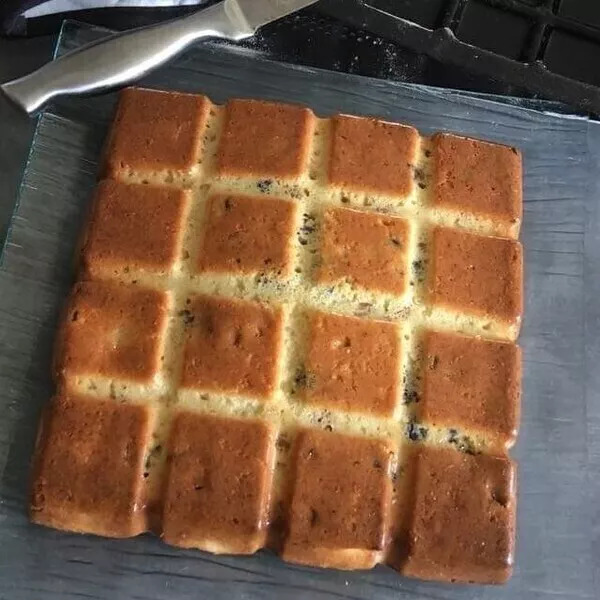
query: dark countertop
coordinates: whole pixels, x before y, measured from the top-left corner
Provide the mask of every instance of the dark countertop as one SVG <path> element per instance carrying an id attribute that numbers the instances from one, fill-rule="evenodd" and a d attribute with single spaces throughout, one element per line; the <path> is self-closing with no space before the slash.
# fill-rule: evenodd
<path id="1" fill-rule="evenodd" d="M 496 588 L 450 587 L 398 578 L 390 569 L 357 573 L 288 567 L 267 552 L 243 559 L 175 550 L 148 536 L 118 541 L 71 536 L 29 525 L 24 512 L 28 467 L 39 410 L 53 392 L 48 371 L 56 317 L 71 281 L 72 252 L 85 206 L 81 199 L 93 188 L 98 155 L 114 102 L 99 100 L 58 103 L 60 112 L 45 120 L 9 248 L 0 281 L 0 349 L 0 407 L 0 471 L 5 464 L 0 496 L 0 596 L 14 600 L 83 598 L 142 598 L 160 600 L 189 597 L 274 599 L 310 598 L 486 598 L 566 600 L 594 598 L 595 566 L 599 564 L 593 526 L 600 481 L 594 458 L 599 456 L 600 406 L 594 401 L 600 388 L 598 340 L 600 279 L 594 265 L 599 263 L 598 209 L 598 143 L 586 121 L 539 112 L 528 112 L 513 104 L 502 105 L 456 93 L 368 80 L 254 60 L 244 53 L 215 51 L 198 47 L 177 64 L 144 83 L 202 91 L 221 100 L 234 96 L 270 97 L 307 104 L 323 115 L 338 111 L 380 115 L 392 120 L 410 123 L 428 134 L 441 128 L 518 146 L 523 149 L 527 199 L 523 241 L 528 253 L 525 284 L 527 309 L 521 341 L 526 366 L 523 408 L 523 434 L 513 456 L 519 461 L 519 532 L 515 576 L 509 586 Z M 73 29 L 68 48 L 93 39 L 93 31 Z"/>
<path id="2" fill-rule="evenodd" d="M 25 164 L 35 125 L 35 120 L 28 118 L 19 112 L 0 97 L 0 240 L 4 240 L 12 211 L 16 201 L 23 168 Z M 13 40 L 0 39 L 0 81 L 4 82 L 24 74 L 36 68 L 51 58 L 55 40 L 55 36 L 45 36 L 37 38 Z"/>

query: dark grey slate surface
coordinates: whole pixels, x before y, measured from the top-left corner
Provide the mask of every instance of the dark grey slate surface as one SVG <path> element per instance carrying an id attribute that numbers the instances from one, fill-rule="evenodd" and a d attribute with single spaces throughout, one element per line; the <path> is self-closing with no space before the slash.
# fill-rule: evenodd
<path id="1" fill-rule="evenodd" d="M 13 207 L 15 203 L 23 169 L 32 138 L 35 122 L 19 111 L 0 94 L 0 240 L 3 244 Z M 42 36 L 28 39 L 8 39 L 0 38 L 0 82 L 8 81 L 21 76 L 37 68 L 51 59 L 56 36 Z"/>
<path id="2" fill-rule="evenodd" d="M 517 145 L 524 150 L 525 180 L 525 215 L 522 236 L 526 252 L 526 312 L 521 341 L 524 351 L 524 388 L 522 429 L 514 455 L 519 461 L 518 536 L 515 575 L 505 587 L 449 586 L 405 579 L 386 568 L 350 573 L 288 566 L 266 552 L 250 557 L 221 557 L 170 548 L 151 536 L 119 541 L 60 533 L 29 524 L 25 513 L 29 461 L 40 408 L 50 395 L 49 360 L 57 313 L 71 280 L 71 256 L 85 206 L 94 183 L 99 151 L 114 104 L 114 96 L 61 101 L 41 118 L 0 273 L 0 599 L 64 599 L 291 598 L 551 599 L 598 598 L 600 553 L 600 367 L 600 176 L 600 128 L 583 120 L 526 110 L 515 103 L 504 104 L 451 92 L 352 77 L 266 62 L 252 53 L 206 47 L 196 48 L 143 83 L 148 85 L 205 92 L 218 102 L 230 96 L 266 97 L 307 103 L 321 114 L 342 111 L 371 114 L 414 124 L 424 132 L 446 129 Z M 69 48 L 102 34 L 98 30 L 70 25 L 64 33 L 61 49 Z"/>

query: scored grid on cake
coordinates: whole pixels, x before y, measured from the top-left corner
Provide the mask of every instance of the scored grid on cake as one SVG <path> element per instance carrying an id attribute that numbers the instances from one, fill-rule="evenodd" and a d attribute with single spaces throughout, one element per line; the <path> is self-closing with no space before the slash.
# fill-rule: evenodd
<path id="1" fill-rule="evenodd" d="M 106 150 L 105 179 L 99 184 L 82 240 L 80 277 L 65 312 L 56 351 L 57 393 L 39 434 L 32 499 L 32 519 L 58 527 L 118 536 L 135 535 L 151 527 L 172 544 L 218 552 L 252 552 L 267 544 L 295 562 L 350 568 L 368 567 L 383 561 L 411 575 L 452 580 L 503 581 L 510 573 L 514 519 L 513 463 L 505 456 L 518 427 L 520 375 L 519 351 L 515 344 L 521 313 L 521 249 L 516 239 L 520 223 L 520 158 L 516 150 L 442 134 L 425 140 L 411 127 L 345 116 L 319 120 L 306 108 L 237 99 L 220 108 L 204 97 L 129 89 L 123 93 Z M 94 509 L 92 484 L 72 490 L 52 475 L 62 464 L 74 481 L 79 469 L 101 469 L 80 457 L 99 456 L 114 464 L 112 430 L 102 426 L 122 404 L 140 424 L 121 451 L 130 468 L 129 517 L 117 519 L 105 502 Z M 446 463 L 454 478 L 448 484 L 453 495 L 460 475 L 470 483 L 469 514 L 438 499 L 439 513 L 423 515 L 418 499 L 431 504 L 430 480 L 440 478 L 432 463 Z M 421 531 L 426 518 L 441 550 L 427 563 Z M 472 539 L 447 539 L 442 532 L 454 518 L 470 526 Z M 98 481 L 103 490 L 111 487 L 110 474 Z M 96 427 L 95 436 L 84 436 L 85 427 Z M 90 425 L 95 410 L 106 416 Z M 481 543 L 497 550 L 473 551 Z M 491 472 L 489 455 L 501 466 Z M 465 352 L 474 353 L 476 361 L 464 360 Z M 467 163 L 472 178 L 459 171 Z M 446 398 L 456 388 L 461 398 Z"/>

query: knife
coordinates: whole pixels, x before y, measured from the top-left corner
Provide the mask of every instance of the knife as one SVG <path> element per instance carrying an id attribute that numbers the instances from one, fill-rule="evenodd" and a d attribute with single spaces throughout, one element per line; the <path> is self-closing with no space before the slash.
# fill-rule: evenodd
<path id="1" fill-rule="evenodd" d="M 103 92 L 136 80 L 171 59 L 195 41 L 204 38 L 221 38 L 237 41 L 253 36 L 260 27 L 312 4 L 318 0 L 225 0 L 217 4 L 188 16 L 179 18 L 163 23 L 116 34 L 85 46 L 60 57 L 28 75 L 0 86 L 0 90 L 15 104 L 29 114 L 37 112 L 52 98 L 63 95 L 79 95 Z"/>

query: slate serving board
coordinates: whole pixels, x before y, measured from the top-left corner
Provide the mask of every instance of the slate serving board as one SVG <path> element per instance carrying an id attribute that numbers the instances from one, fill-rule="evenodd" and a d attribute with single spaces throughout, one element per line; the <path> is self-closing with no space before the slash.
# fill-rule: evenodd
<path id="1" fill-rule="evenodd" d="M 547 105 L 369 79 L 266 61 L 255 51 L 208 44 L 195 48 L 142 82 L 148 86 L 206 93 L 219 102 L 233 96 L 270 98 L 305 103 L 322 115 L 340 111 L 365 114 L 411 123 L 425 133 L 443 129 L 519 146 L 524 152 L 525 215 L 521 238 L 525 246 L 525 318 L 520 342 L 524 351 L 523 427 L 513 455 L 519 462 L 517 555 L 514 578 L 504 587 L 452 586 L 409 580 L 382 566 L 367 572 L 330 571 L 287 565 L 265 551 L 251 557 L 226 557 L 170 548 L 151 535 L 119 541 L 62 533 L 29 524 L 26 514 L 28 467 L 40 409 L 52 393 L 49 364 L 57 313 L 72 280 L 73 248 L 96 175 L 98 157 L 117 96 L 60 100 L 40 118 L 0 270 L 0 599 L 144 599 L 213 598 L 416 599 L 590 599 L 599 597 L 600 579 L 600 126 L 583 118 L 543 112 Z M 58 44 L 58 54 L 105 35 L 106 31 L 67 21 Z"/>

